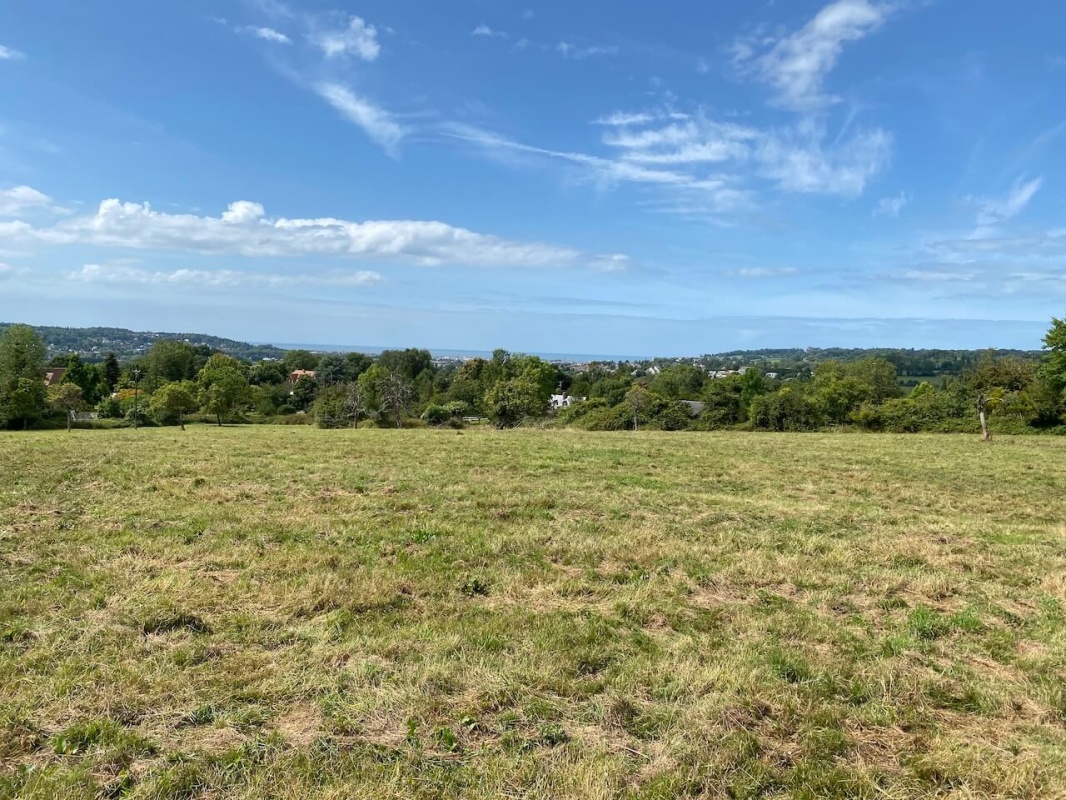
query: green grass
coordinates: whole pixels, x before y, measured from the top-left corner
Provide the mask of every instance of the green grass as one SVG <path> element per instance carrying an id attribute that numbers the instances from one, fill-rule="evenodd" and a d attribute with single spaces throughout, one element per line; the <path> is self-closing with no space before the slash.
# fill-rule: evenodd
<path id="1" fill-rule="evenodd" d="M 792 798 L 1061 797 L 1066 789 L 1066 439 L 932 436 L 585 433 L 566 431 L 321 431 L 306 427 L 204 428 L 3 434 L 0 450 L 0 798 L 135 798 Z"/>

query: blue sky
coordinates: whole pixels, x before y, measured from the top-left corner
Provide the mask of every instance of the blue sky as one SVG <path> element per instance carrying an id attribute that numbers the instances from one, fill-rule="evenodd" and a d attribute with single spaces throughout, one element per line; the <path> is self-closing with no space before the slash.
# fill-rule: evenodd
<path id="1" fill-rule="evenodd" d="M 0 320 L 206 332 L 258 341 L 619 354 L 689 354 L 745 347 L 800 346 L 1037 347 L 1051 317 L 1066 313 L 1066 43 L 1066 6 L 1050 0 L 784 0 L 744 3 L 458 0 L 330 0 L 11 1 L 0 5 Z"/>

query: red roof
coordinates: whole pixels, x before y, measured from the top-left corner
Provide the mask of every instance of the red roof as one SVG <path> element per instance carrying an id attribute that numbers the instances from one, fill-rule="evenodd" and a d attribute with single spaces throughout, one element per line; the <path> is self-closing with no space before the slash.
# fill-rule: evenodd
<path id="1" fill-rule="evenodd" d="M 59 367 L 50 367 L 45 370 L 44 384 L 48 387 L 54 386 L 61 383 L 67 371 L 67 368 Z"/>

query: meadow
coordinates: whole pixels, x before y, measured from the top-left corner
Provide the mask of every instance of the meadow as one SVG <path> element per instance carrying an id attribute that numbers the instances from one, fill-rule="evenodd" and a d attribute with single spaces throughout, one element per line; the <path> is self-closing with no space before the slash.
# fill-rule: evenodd
<path id="1" fill-rule="evenodd" d="M 921 435 L 385 430 L 193 426 L 189 428 L 0 434 L 0 797 L 39 798 L 648 798 L 1066 798 L 1066 438 Z"/>

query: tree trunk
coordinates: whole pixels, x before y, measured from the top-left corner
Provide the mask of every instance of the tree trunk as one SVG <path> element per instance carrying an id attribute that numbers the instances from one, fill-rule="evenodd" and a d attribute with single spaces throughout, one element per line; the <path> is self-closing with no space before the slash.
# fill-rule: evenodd
<path id="1" fill-rule="evenodd" d="M 179 414 L 179 421 L 180 429 L 185 432 L 185 427 L 184 423 L 183 416 L 182 414 Z"/>
<path id="2" fill-rule="evenodd" d="M 72 414 L 68 410 L 67 419 L 67 433 L 71 432 L 72 428 Z"/>
<path id="3" fill-rule="evenodd" d="M 979 417 L 982 433 L 982 439 L 985 441 L 991 441 L 992 437 L 988 428 L 986 416 L 984 409 L 979 410 Z"/>
<path id="4" fill-rule="evenodd" d="M 219 413 L 216 416 L 218 427 L 222 427 L 221 417 Z"/>

